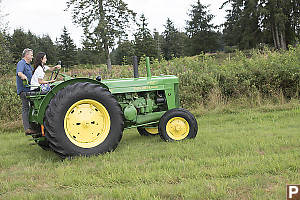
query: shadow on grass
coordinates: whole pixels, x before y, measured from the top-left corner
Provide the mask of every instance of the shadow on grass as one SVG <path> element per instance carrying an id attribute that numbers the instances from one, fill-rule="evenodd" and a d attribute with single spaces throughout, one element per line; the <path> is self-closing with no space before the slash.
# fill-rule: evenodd
<path id="1" fill-rule="evenodd" d="M 42 164 L 44 164 L 50 161 L 53 162 L 59 162 L 63 161 L 58 155 L 51 150 L 45 150 L 40 147 L 32 140 L 25 138 L 27 139 L 26 143 L 20 144 L 18 148 L 22 148 L 24 149 L 23 154 L 25 154 L 26 158 L 32 160 L 32 161 L 36 161 Z"/>
<path id="2" fill-rule="evenodd" d="M 53 164 L 62 162 L 65 160 L 73 160 L 73 158 L 69 158 L 63 159 L 54 152 L 50 150 L 45 150 L 40 147 L 34 142 L 30 136 L 26 137 L 24 134 L 22 129 L 18 129 L 18 132 L 6 132 L 0 134 L 0 145 L 3 147 L 0 149 L 6 149 L 0 153 L 1 158 L 5 163 L 5 159 L 9 164 L 7 165 L 15 165 L 25 160 L 29 163 L 38 163 L 42 165 L 46 164 L 53 163 Z M 156 148 L 163 145 L 168 144 L 162 140 L 159 135 L 153 136 L 142 136 L 138 133 L 136 129 L 131 129 L 124 131 L 123 136 L 119 144 L 116 149 L 116 152 L 121 154 L 128 151 L 134 151 L 135 149 L 146 148 Z M 87 159 L 90 157 L 86 157 Z"/>

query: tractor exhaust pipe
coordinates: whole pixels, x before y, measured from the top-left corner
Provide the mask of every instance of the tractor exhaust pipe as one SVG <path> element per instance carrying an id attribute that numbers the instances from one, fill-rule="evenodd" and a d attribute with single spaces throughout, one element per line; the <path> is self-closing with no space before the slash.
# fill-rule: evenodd
<path id="1" fill-rule="evenodd" d="M 147 75 L 147 79 L 151 79 L 152 75 L 151 74 L 150 64 L 150 60 L 149 57 L 146 57 L 146 63 Z"/>
<path id="2" fill-rule="evenodd" d="M 139 78 L 138 65 L 138 61 L 137 56 L 133 56 L 133 66 L 134 74 L 134 78 Z"/>
<path id="3" fill-rule="evenodd" d="M 137 56 L 133 56 L 133 64 L 134 78 L 139 78 L 138 65 L 138 61 Z M 151 79 L 152 75 L 151 76 L 150 61 L 149 57 L 146 57 L 146 63 L 147 79 Z"/>

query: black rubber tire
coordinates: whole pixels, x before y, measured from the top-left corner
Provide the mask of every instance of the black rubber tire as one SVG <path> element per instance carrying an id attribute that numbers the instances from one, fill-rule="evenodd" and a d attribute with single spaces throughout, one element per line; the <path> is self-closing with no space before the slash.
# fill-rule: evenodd
<path id="1" fill-rule="evenodd" d="M 50 151 L 52 150 L 50 146 L 49 147 L 49 143 L 46 139 L 45 141 L 38 141 L 40 142 L 34 141 L 38 144 L 39 148 L 40 146 L 43 150 Z"/>
<path id="2" fill-rule="evenodd" d="M 108 90 L 96 84 L 86 83 L 75 83 L 77 84 L 70 85 L 59 91 L 55 97 L 53 97 L 48 106 L 45 116 L 45 128 L 47 131 L 45 134 L 50 146 L 53 151 L 63 158 L 77 156 L 91 156 L 113 151 L 119 143 L 122 137 L 124 126 L 123 114 L 120 105 Z M 111 122 L 109 133 L 103 142 L 96 146 L 91 148 L 83 148 L 76 145 L 70 141 L 65 132 L 64 125 L 64 118 L 69 108 L 75 103 L 84 99 L 89 99 L 99 101 L 106 109 L 110 117 L 110 124 Z"/>
<path id="3" fill-rule="evenodd" d="M 157 134 L 153 134 L 148 132 L 145 128 L 148 128 L 146 127 L 137 127 L 137 129 L 140 135 L 143 136 L 155 136 L 159 135 L 159 133 Z"/>
<path id="4" fill-rule="evenodd" d="M 194 116 L 189 111 L 182 108 L 176 108 L 174 109 L 168 110 L 161 118 L 159 124 L 159 131 L 160 137 L 164 140 L 168 142 L 174 141 L 178 141 L 171 138 L 168 134 L 166 130 L 166 127 L 169 120 L 175 117 L 179 117 L 183 118 L 188 122 L 189 126 L 189 132 L 187 136 L 183 139 L 181 140 L 187 139 L 191 139 L 196 137 L 198 130 L 198 125 L 196 120 Z"/>

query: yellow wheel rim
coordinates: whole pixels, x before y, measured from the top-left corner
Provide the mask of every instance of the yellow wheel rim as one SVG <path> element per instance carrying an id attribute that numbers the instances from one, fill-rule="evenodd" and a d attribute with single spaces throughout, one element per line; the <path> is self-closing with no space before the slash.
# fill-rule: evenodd
<path id="1" fill-rule="evenodd" d="M 65 116 L 64 121 L 64 126 L 65 132 L 70 141 L 77 146 L 84 148 L 92 148 L 100 144 L 105 140 L 109 133 L 110 129 L 110 117 L 108 112 L 106 108 L 100 103 L 94 100 L 89 99 L 85 99 L 77 102 L 72 105 L 68 110 Z"/>
<path id="2" fill-rule="evenodd" d="M 184 118 L 178 117 L 174 117 L 169 120 L 166 126 L 166 129 L 168 136 L 174 140 L 180 140 L 184 139 L 188 136 L 190 128 L 188 123 Z"/>
<path id="3" fill-rule="evenodd" d="M 154 128 L 145 128 L 146 131 L 150 134 L 155 135 L 159 133 L 158 128 L 158 127 Z"/>

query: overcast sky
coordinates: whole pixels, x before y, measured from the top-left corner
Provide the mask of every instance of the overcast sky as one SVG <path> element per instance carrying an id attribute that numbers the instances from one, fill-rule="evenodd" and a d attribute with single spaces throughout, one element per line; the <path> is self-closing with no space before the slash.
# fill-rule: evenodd
<path id="1" fill-rule="evenodd" d="M 17 28 L 22 28 L 26 31 L 30 30 L 32 32 L 38 35 L 48 34 L 55 41 L 62 33 L 63 26 L 66 26 L 76 44 L 79 45 L 81 40 L 82 32 L 81 28 L 78 27 L 72 23 L 71 13 L 63 11 L 66 7 L 66 0 L 2 0 L 2 10 L 9 15 L 5 18 L 9 22 L 10 32 Z M 195 4 L 198 0 L 124 0 L 128 5 L 129 8 L 139 14 L 144 13 L 148 20 L 151 31 L 155 28 L 161 33 L 164 29 L 163 25 L 165 24 L 168 17 L 175 23 L 176 27 L 183 30 L 185 26 L 185 22 L 188 18 L 187 13 L 191 6 L 191 4 Z M 219 9 L 225 0 L 201 0 L 201 3 L 205 5 L 210 5 L 210 10 L 212 14 L 216 16 L 213 22 L 215 25 L 219 25 L 225 21 L 225 11 Z"/>

